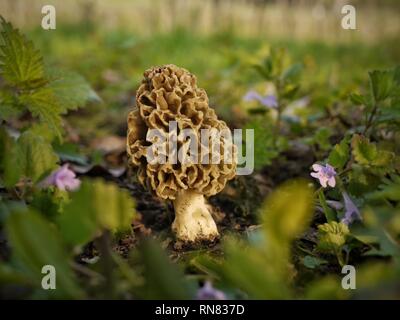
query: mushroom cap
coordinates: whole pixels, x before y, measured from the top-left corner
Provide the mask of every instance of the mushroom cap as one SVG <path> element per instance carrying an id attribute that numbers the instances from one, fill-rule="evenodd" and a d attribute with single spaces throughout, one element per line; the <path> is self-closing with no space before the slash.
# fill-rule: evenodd
<path id="1" fill-rule="evenodd" d="M 207 93 L 202 89 L 197 87 L 195 76 L 182 68 L 170 64 L 163 66 L 151 68 L 144 72 L 144 78 L 136 94 L 136 108 L 128 114 L 127 152 L 129 156 L 129 164 L 138 168 L 138 179 L 146 187 L 152 191 L 159 197 L 165 199 L 175 199 L 178 192 L 189 189 L 194 190 L 207 196 L 215 195 L 223 189 L 227 181 L 233 178 L 236 172 L 236 163 L 237 149 L 231 139 L 227 139 L 223 134 L 218 137 L 220 145 L 220 162 L 205 164 L 186 161 L 173 164 L 168 162 L 164 163 L 148 163 L 146 156 L 147 149 L 152 143 L 146 140 L 146 136 L 149 129 L 157 129 L 166 137 L 171 137 L 169 126 L 169 121 L 177 121 L 177 144 L 178 150 L 191 142 L 191 138 L 197 140 L 198 151 L 200 157 L 200 150 L 206 150 L 200 138 L 201 129 L 206 129 L 230 132 L 225 122 L 218 119 L 214 110 L 209 107 Z M 180 132 L 184 129 L 193 129 L 194 135 L 184 139 L 180 139 Z M 214 157 L 211 140 L 209 140 L 210 151 L 207 152 L 207 157 Z M 224 152 L 230 152 L 231 161 L 224 162 Z M 165 152 L 169 148 L 166 143 Z"/>

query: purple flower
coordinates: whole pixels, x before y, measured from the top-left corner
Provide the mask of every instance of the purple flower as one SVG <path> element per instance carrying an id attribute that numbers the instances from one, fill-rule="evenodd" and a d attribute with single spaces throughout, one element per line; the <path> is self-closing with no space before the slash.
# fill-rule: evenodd
<path id="1" fill-rule="evenodd" d="M 325 166 L 317 164 L 313 164 L 312 169 L 316 172 L 312 172 L 311 175 L 313 177 L 319 179 L 319 183 L 320 183 L 322 187 L 326 188 L 328 184 L 330 187 L 335 187 L 336 183 L 335 176 L 336 176 L 336 172 L 334 168 L 331 165 L 327 164 Z"/>
<path id="2" fill-rule="evenodd" d="M 79 188 L 81 182 L 80 180 L 76 178 L 76 174 L 71 170 L 68 168 L 68 164 L 65 164 L 54 172 L 44 180 L 42 185 L 46 187 L 47 186 L 53 185 L 57 187 L 59 189 L 65 191 L 65 190 L 72 191 L 73 191 Z"/>
<path id="3" fill-rule="evenodd" d="M 278 103 L 277 98 L 273 95 L 267 95 L 263 96 L 261 95 L 257 92 L 253 90 L 249 90 L 243 98 L 246 101 L 257 101 L 259 102 L 264 106 L 268 108 L 276 108 L 278 107 Z"/>
<path id="4" fill-rule="evenodd" d="M 342 194 L 344 202 L 345 212 L 344 216 L 341 222 L 347 225 L 349 225 L 355 220 L 362 220 L 362 218 L 360 212 L 345 190 Z"/>
<path id="5" fill-rule="evenodd" d="M 336 210 L 340 210 L 343 209 L 343 205 L 340 201 L 330 200 L 326 200 L 327 205 L 332 208 Z"/>
<path id="6" fill-rule="evenodd" d="M 216 289 L 212 286 L 211 282 L 207 281 L 206 281 L 203 287 L 198 290 L 197 292 L 196 299 L 199 300 L 225 300 L 227 299 L 225 294 L 221 291 Z"/>

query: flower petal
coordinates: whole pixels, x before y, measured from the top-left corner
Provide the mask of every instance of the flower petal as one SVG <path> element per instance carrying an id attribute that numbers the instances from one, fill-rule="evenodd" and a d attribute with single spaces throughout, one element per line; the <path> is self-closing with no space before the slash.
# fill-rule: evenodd
<path id="1" fill-rule="evenodd" d="M 323 167 L 321 165 L 317 164 L 313 164 L 312 167 L 313 170 L 317 172 L 321 171 L 321 170 Z"/>
<path id="2" fill-rule="evenodd" d="M 335 177 L 332 177 L 328 179 L 328 185 L 332 187 L 335 187 L 336 183 Z"/>

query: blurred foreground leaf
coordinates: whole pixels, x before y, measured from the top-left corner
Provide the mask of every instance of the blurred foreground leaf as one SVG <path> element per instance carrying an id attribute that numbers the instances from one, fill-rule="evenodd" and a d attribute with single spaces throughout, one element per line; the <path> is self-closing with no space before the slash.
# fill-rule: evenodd
<path id="1" fill-rule="evenodd" d="M 69 265 L 70 262 L 60 237 L 56 229 L 47 221 L 37 213 L 23 209 L 15 209 L 9 216 L 6 222 L 6 229 L 12 250 L 13 260 L 16 264 L 17 268 L 24 272 L 25 276 L 29 277 L 34 285 L 33 289 L 38 292 L 39 296 L 54 298 L 82 298 L 83 294 L 76 283 L 72 272 Z M 43 290 L 41 284 L 43 276 L 42 269 L 44 265 L 51 265 L 55 267 L 56 273 L 56 290 Z"/>
<path id="2" fill-rule="evenodd" d="M 144 299 L 172 299 L 176 300 L 189 299 L 194 296 L 194 287 L 187 281 L 186 281 L 183 273 L 178 266 L 172 264 L 161 248 L 161 247 L 151 240 L 144 240 L 139 249 L 139 262 L 142 266 L 144 281 L 144 285 L 140 288 L 138 290 L 140 297 Z"/>
<path id="3" fill-rule="evenodd" d="M 70 202 L 65 207 L 58 220 L 58 223 L 65 240 L 74 245 L 83 245 L 98 235 L 104 230 L 117 231 L 129 229 L 135 214 L 135 204 L 132 198 L 126 190 L 119 189 L 116 185 L 97 179 L 95 180 L 85 180 L 78 191 L 72 194 Z"/>
<path id="4" fill-rule="evenodd" d="M 226 260 L 220 267 L 214 264 L 218 277 L 246 292 L 250 298 L 263 299 L 286 299 L 291 297 L 290 282 L 292 275 L 290 269 L 290 252 L 291 242 L 307 228 L 312 215 L 313 191 L 306 181 L 294 181 L 282 185 L 268 197 L 260 212 L 263 225 L 262 231 L 264 235 L 262 245 L 250 246 L 236 240 L 231 239 L 225 244 Z"/>

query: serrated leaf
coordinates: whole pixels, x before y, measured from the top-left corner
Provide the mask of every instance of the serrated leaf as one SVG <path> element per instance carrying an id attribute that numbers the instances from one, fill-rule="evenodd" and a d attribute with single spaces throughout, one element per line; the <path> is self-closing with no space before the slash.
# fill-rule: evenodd
<path id="1" fill-rule="evenodd" d="M 394 79 L 394 75 L 393 71 L 388 70 L 384 71 L 374 70 L 376 71 L 369 72 L 370 80 L 371 87 L 374 98 L 376 102 L 382 101 L 390 96 L 394 88 L 395 83 Z"/>
<path id="2" fill-rule="evenodd" d="M 4 90 L 0 92 L 0 121 L 3 120 L 8 120 L 11 118 L 16 117 L 21 114 L 22 109 L 18 105 L 15 100 L 14 96 L 10 93 L 9 93 Z"/>
<path id="3" fill-rule="evenodd" d="M 64 113 L 70 110 L 74 110 L 85 105 L 89 100 L 99 100 L 97 95 L 90 86 L 84 78 L 77 73 L 57 70 L 51 70 L 51 81 L 48 85 L 52 90 L 61 107 L 61 112 Z"/>
<path id="4" fill-rule="evenodd" d="M 22 94 L 19 98 L 21 103 L 27 106 L 28 110 L 31 112 L 34 117 L 38 117 L 40 121 L 48 126 L 50 130 L 54 131 L 54 134 L 61 138 L 61 118 L 60 114 L 62 109 L 51 88 L 47 87 L 43 87 L 30 93 L 26 93 Z"/>
<path id="5" fill-rule="evenodd" d="M 65 206 L 63 211 L 58 220 L 61 232 L 66 240 L 73 245 L 82 245 L 93 239 L 97 234 L 106 229 L 114 231 L 129 229 L 135 213 L 134 207 L 135 205 L 133 199 L 126 190 L 119 189 L 116 185 L 104 182 L 99 180 L 85 180 L 78 191 L 72 194 L 71 201 Z"/>
<path id="6" fill-rule="evenodd" d="M 12 258 L 18 262 L 18 268 L 22 270 L 26 276 L 30 278 L 34 284 L 34 289 L 39 290 L 51 298 L 82 298 L 83 294 L 75 281 L 73 273 L 69 266 L 69 258 L 65 251 L 60 237 L 56 229 L 40 215 L 32 211 L 28 211 L 23 209 L 19 209 L 12 212 L 7 219 L 6 224 L 6 230 L 12 251 Z M 46 265 L 51 265 L 55 267 L 56 273 L 56 290 L 42 290 L 41 282 L 43 277 L 42 267 Z"/>
<path id="7" fill-rule="evenodd" d="M 362 165 L 368 165 L 372 163 L 373 161 L 377 159 L 378 155 L 377 149 L 375 144 L 371 143 L 366 137 L 358 135 L 354 135 L 351 142 L 352 148 L 352 152 L 354 156 L 356 161 Z"/>
<path id="8" fill-rule="evenodd" d="M 378 150 L 379 155 L 372 163 L 373 166 L 380 167 L 390 167 L 391 164 L 395 157 L 395 154 L 392 152 L 384 150 Z"/>
<path id="9" fill-rule="evenodd" d="M 328 157 L 328 163 L 339 170 L 340 170 L 344 167 L 348 160 L 350 155 L 349 144 L 349 138 L 345 137 L 340 143 L 335 145 L 331 151 Z"/>
<path id="10" fill-rule="evenodd" d="M 58 159 L 51 146 L 43 137 L 35 135 L 29 131 L 25 131 L 18 139 L 11 158 L 13 159 L 14 163 L 19 169 L 22 176 L 29 178 L 35 183 L 47 173 L 51 172 L 56 166 Z"/>
<path id="11" fill-rule="evenodd" d="M 36 49 L 31 41 L 30 41 L 9 23 L 5 21 L 3 17 L 0 17 L 0 73 L 10 85 L 17 86 L 24 88 L 32 88 L 44 83 L 44 73 L 43 60 L 40 52 Z"/>
<path id="12" fill-rule="evenodd" d="M 15 153 L 16 144 L 13 138 L 10 137 L 4 128 L 0 128 L 0 172 L 3 184 L 7 187 L 11 187 L 17 183 L 21 175 L 21 171 L 20 167 L 16 164 L 14 155 Z"/>

